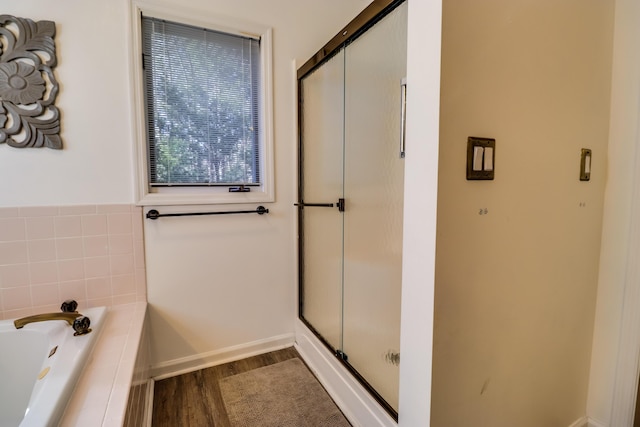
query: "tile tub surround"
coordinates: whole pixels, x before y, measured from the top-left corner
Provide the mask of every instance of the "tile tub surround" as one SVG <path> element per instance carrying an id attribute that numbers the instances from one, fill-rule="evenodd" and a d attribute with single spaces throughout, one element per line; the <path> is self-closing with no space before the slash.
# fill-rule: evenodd
<path id="1" fill-rule="evenodd" d="M 119 427 L 124 425 L 131 387 L 134 381 L 142 382 L 143 379 L 148 378 L 148 370 L 136 365 L 140 360 L 147 360 L 138 356 L 148 350 L 145 331 L 147 302 L 137 302 L 132 304 L 116 305 L 109 308 L 101 334 L 75 388 L 60 422 L 59 427 L 89 426 L 94 427 Z M 146 409 L 146 396 L 140 396 L 137 404 Z"/>
<path id="2" fill-rule="evenodd" d="M 146 280 L 143 238 L 142 208 L 128 204 L 50 206 L 38 207 L 0 207 L 0 319 L 16 318 L 41 312 L 58 311 L 61 302 L 66 299 L 75 299 L 80 307 L 109 306 L 146 301 Z"/>

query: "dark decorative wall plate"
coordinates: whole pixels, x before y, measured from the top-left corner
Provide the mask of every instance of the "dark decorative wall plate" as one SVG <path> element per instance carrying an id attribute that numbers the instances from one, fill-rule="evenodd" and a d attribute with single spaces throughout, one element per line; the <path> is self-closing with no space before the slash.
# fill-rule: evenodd
<path id="1" fill-rule="evenodd" d="M 38 21 L 6 15 L 0 15 L 0 143 L 6 143 L 10 146 L 19 148 L 30 147 L 46 147 L 56 149 L 62 149 L 62 142 L 60 136 L 60 113 L 54 103 L 59 87 L 54 75 L 53 70 L 57 63 L 54 40 L 55 32 L 55 23 L 51 21 Z"/>

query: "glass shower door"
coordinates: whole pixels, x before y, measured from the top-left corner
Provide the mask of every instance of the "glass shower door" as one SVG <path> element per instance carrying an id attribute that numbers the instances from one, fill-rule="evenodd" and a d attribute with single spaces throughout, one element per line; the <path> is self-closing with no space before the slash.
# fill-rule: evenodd
<path id="1" fill-rule="evenodd" d="M 402 249 L 404 162 L 401 152 L 401 103 L 402 81 L 406 74 L 407 6 L 405 2 L 346 48 L 345 65 L 345 191 L 346 203 L 344 233 L 344 271 L 343 352 L 348 356 L 348 362 L 383 398 L 396 412 L 398 407 Z"/>
<path id="2" fill-rule="evenodd" d="M 344 51 L 341 51 L 301 81 L 302 117 L 301 129 L 305 140 L 300 149 L 300 209 L 300 279 L 302 284 L 300 305 L 303 319 L 334 349 L 342 348 L 342 285 L 343 263 L 343 213 L 335 206 L 343 196 Z"/>
<path id="3" fill-rule="evenodd" d="M 406 30 L 407 2 L 398 6 L 324 62 L 300 79 L 300 95 L 301 119 L 299 216 L 300 282 L 300 317 L 369 389 L 377 400 L 393 415 L 398 415 L 400 317 L 404 167 L 401 142 L 403 83 L 406 71 Z"/>

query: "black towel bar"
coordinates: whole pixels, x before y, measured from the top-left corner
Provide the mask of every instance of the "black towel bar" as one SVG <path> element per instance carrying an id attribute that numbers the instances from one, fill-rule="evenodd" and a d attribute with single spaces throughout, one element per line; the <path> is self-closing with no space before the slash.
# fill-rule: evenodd
<path id="1" fill-rule="evenodd" d="M 153 209 L 148 211 L 146 215 L 146 219 L 156 220 L 157 218 L 164 217 L 189 216 L 216 215 L 239 214 L 256 213 L 262 215 L 269 212 L 269 210 L 263 206 L 259 206 L 254 210 L 232 211 L 210 212 L 202 212 L 180 213 L 176 213 L 160 214 L 157 210 Z"/>

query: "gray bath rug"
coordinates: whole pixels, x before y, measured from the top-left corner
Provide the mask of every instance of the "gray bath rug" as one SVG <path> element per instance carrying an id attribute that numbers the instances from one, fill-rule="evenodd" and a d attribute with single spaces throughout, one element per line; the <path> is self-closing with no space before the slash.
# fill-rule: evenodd
<path id="1" fill-rule="evenodd" d="M 219 381 L 225 407 L 232 427 L 346 427 L 350 425 L 329 396 L 301 360 L 296 358 L 225 378 Z"/>

